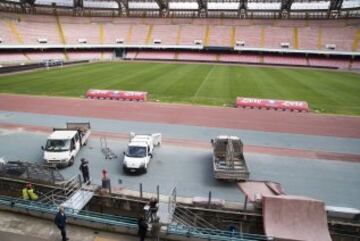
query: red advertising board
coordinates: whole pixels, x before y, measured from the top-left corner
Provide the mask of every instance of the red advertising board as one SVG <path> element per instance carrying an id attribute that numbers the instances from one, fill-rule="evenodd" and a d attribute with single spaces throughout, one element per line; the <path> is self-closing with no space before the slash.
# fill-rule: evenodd
<path id="1" fill-rule="evenodd" d="M 253 98 L 237 97 L 236 102 L 236 107 L 251 108 L 267 109 L 282 110 L 296 111 L 303 112 L 301 111 L 307 112 L 309 111 L 309 107 L 307 102 L 305 101 L 293 101 L 283 100 L 263 99 Z"/>
<path id="2" fill-rule="evenodd" d="M 119 100 L 140 101 L 146 101 L 148 93 L 147 92 L 133 91 L 113 90 L 107 90 L 89 89 L 86 94 L 86 98 L 103 99 Z"/>

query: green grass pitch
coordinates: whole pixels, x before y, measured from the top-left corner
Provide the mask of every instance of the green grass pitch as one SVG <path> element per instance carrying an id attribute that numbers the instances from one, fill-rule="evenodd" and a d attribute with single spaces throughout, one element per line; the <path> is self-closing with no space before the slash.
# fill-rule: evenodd
<path id="1" fill-rule="evenodd" d="M 118 89 L 148 91 L 152 100 L 159 100 L 163 102 L 197 103 L 196 104 L 233 106 L 236 96 L 308 101 L 312 109 L 319 112 L 343 114 L 360 115 L 360 75 L 356 73 L 294 68 L 237 66 L 233 65 L 144 63 L 116 62 L 109 63 L 103 62 L 63 68 L 56 68 L 0 77 L 0 92 L 39 95 L 64 96 L 83 96 L 89 88 L 106 89 Z"/>

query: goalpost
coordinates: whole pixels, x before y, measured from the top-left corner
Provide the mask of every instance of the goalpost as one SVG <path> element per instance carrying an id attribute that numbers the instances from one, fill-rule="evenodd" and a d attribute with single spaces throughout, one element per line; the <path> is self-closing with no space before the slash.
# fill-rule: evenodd
<path id="1" fill-rule="evenodd" d="M 48 60 L 44 60 L 43 63 L 47 70 L 48 70 L 52 67 L 56 67 L 58 66 L 63 67 L 64 61 L 60 59 L 50 59 Z"/>

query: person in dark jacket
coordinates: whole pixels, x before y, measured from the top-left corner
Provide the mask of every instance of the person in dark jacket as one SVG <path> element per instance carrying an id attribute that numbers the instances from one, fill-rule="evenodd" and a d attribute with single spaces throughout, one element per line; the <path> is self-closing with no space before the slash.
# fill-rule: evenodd
<path id="1" fill-rule="evenodd" d="M 157 215 L 158 207 L 158 202 L 157 198 L 153 197 L 151 197 L 149 201 L 150 217 L 150 222 L 154 222 L 153 221 Z"/>
<path id="2" fill-rule="evenodd" d="M 62 241 L 66 241 L 69 240 L 66 236 L 66 216 L 64 211 L 64 207 L 60 206 L 59 208 L 59 212 L 56 215 L 55 219 L 55 223 L 61 232 L 62 240 Z"/>
<path id="3" fill-rule="evenodd" d="M 89 182 L 90 184 L 89 170 L 88 163 L 83 157 L 81 160 L 81 164 L 79 168 L 80 172 L 81 171 L 84 181 L 84 183 L 85 183 Z"/>
<path id="4" fill-rule="evenodd" d="M 144 241 L 145 239 L 146 234 L 148 229 L 148 225 L 145 221 L 143 217 L 140 217 L 138 221 L 138 234 L 140 237 L 140 241 Z"/>

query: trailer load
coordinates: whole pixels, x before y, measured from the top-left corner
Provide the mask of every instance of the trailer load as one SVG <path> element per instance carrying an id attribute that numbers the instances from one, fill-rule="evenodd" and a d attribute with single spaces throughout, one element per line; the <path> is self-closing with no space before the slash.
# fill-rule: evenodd
<path id="1" fill-rule="evenodd" d="M 220 135 L 222 136 L 217 136 L 217 138 L 211 141 L 213 148 L 213 167 L 214 177 L 219 180 L 238 181 L 244 181 L 248 180 L 250 175 L 243 153 L 243 144 L 239 137 L 234 136 L 230 136 Z"/>

